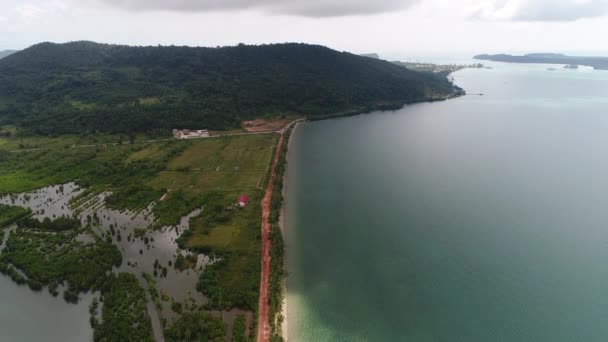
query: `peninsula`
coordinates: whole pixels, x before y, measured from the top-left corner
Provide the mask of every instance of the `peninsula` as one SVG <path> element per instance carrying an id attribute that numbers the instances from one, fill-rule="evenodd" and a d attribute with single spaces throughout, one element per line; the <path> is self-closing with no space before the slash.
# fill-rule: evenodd
<path id="1" fill-rule="evenodd" d="M 137 47 L 81 41 L 63 44 L 41 43 L 0 59 L 0 271 L 14 283 L 51 296 L 62 295 L 66 303 L 89 306 L 92 341 L 280 341 L 284 319 L 282 308 L 285 276 L 283 240 L 279 222 L 283 199 L 283 184 L 289 138 L 293 124 L 305 120 L 350 115 L 378 109 L 396 109 L 408 103 L 447 99 L 464 93 L 442 72 L 415 71 L 389 62 L 337 51 L 322 46 L 292 43 L 254 46 L 243 45 L 214 48 L 165 46 Z"/>
<path id="2" fill-rule="evenodd" d="M 395 64 L 406 68 L 412 70 L 420 72 L 442 73 L 446 73 L 448 74 L 466 68 L 484 68 L 484 65 L 480 63 L 470 64 L 439 64 L 420 62 L 413 62 L 391 61 Z"/>
<path id="3" fill-rule="evenodd" d="M 564 54 L 550 53 L 529 53 L 531 54 L 521 55 L 495 54 L 492 55 L 488 54 L 475 55 L 474 58 L 480 60 L 486 60 L 499 62 L 518 63 L 529 63 L 552 64 L 562 64 L 572 66 L 584 65 L 592 67 L 598 70 L 608 70 L 608 57 L 582 56 L 569 56 Z"/>

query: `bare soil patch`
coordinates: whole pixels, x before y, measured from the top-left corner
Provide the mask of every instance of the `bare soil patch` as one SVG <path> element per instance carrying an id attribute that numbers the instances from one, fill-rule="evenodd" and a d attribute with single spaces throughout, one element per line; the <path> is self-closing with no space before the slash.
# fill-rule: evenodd
<path id="1" fill-rule="evenodd" d="M 270 121 L 263 119 L 254 119 L 256 120 L 244 121 L 241 124 L 242 128 L 247 132 L 263 132 L 276 131 L 281 129 L 291 122 L 294 119 L 286 119 L 274 120 Z"/>

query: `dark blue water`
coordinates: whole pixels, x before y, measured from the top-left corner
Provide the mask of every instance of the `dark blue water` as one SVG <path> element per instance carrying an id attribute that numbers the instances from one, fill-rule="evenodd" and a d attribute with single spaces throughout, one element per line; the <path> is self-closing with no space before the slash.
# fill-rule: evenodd
<path id="1" fill-rule="evenodd" d="M 471 93 L 484 93 L 484 96 L 469 96 L 445 102 L 413 105 L 401 110 L 299 125 L 290 148 L 287 193 L 288 310 L 289 336 L 291 341 L 607 341 L 608 333 L 608 72 L 584 70 L 546 70 L 546 66 L 493 64 L 494 69 L 466 69 L 454 74 L 456 83 Z"/>

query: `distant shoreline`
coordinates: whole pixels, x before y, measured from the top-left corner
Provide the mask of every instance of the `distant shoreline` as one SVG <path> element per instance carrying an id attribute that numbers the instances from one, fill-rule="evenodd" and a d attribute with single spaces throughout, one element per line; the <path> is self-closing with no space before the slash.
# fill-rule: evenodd
<path id="1" fill-rule="evenodd" d="M 596 70 L 608 70 L 608 57 L 576 56 L 570 56 L 561 54 L 545 53 L 537 54 L 518 55 L 498 54 L 491 55 L 487 54 L 477 55 L 472 57 L 477 60 L 486 60 L 498 62 L 532 64 L 544 64 L 567 65 L 577 66 L 580 65 L 592 67 Z"/>
<path id="2" fill-rule="evenodd" d="M 306 119 L 309 121 L 318 121 L 337 118 L 354 116 L 371 113 L 377 111 L 393 111 L 402 109 L 408 105 L 423 103 L 429 103 L 449 100 L 466 95 L 466 91 L 456 86 L 456 87 L 453 93 L 442 97 L 430 98 L 406 102 L 399 104 L 391 104 L 374 106 L 360 109 L 356 109 L 349 111 L 325 115 L 311 116 Z"/>

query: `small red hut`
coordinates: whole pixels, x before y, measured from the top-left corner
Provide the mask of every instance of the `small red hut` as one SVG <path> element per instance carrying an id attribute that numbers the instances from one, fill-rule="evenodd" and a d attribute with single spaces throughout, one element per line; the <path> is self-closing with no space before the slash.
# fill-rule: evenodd
<path id="1" fill-rule="evenodd" d="M 248 202 L 248 196 L 243 194 L 244 195 L 240 195 L 237 200 L 237 204 L 239 207 L 243 207 L 247 206 Z"/>

